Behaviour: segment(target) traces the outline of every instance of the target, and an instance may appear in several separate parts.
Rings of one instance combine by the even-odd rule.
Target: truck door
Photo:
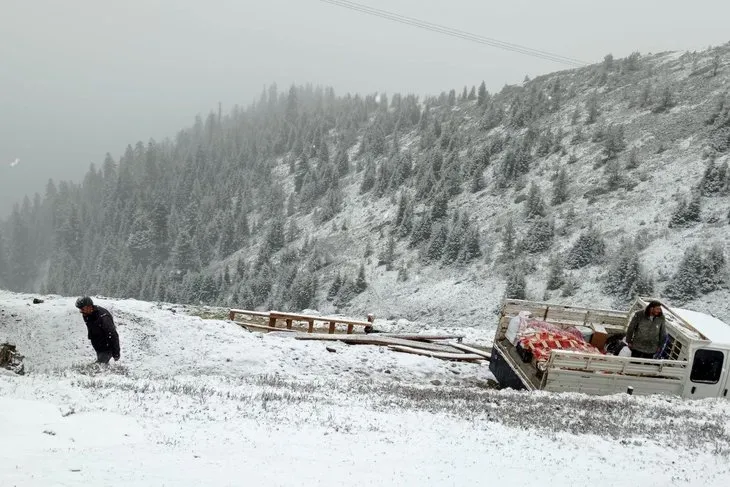
[[[704,348],[700,348],[695,351],[691,366],[689,381],[686,387],[685,393],[685,397],[692,398],[698,398],[721,397],[727,386],[727,374],[723,373],[726,367],[727,356],[727,352],[719,349]]]

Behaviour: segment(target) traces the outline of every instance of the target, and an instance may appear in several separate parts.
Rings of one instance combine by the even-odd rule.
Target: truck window
[[[690,379],[692,382],[714,384],[718,382],[721,376],[724,357],[723,352],[714,350],[700,349],[695,352],[694,360],[691,372]]]

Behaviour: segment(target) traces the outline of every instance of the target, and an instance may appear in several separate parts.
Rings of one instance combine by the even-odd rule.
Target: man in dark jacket
[[[112,357],[116,362],[120,357],[120,347],[118,334],[111,315],[107,310],[99,306],[94,305],[91,297],[82,297],[76,300],[76,306],[82,314],[88,330],[88,338],[97,354],[97,362],[107,364]]]
[[[634,313],[627,329],[626,341],[632,353],[632,357],[641,358],[654,358],[661,348],[664,343],[666,336],[666,324],[662,309],[661,303],[657,301],[651,301],[644,310],[639,310]]]

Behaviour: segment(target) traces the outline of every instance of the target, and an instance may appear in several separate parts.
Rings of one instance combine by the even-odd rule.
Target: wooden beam
[[[352,334],[353,332],[354,327],[353,324],[348,324],[346,333],[348,334]]]
[[[354,324],[352,325],[364,326],[371,325],[371,322],[359,320],[354,320],[342,317],[306,315],[304,314],[291,313],[276,311],[270,311],[268,315],[274,316],[278,319],[292,318],[293,320],[304,321],[314,320],[315,321],[329,322],[333,321],[337,323]]]
[[[336,322],[334,321],[330,321],[329,324],[329,334],[334,334],[335,332]]]
[[[252,328],[269,331],[278,331],[296,333],[298,332],[295,330],[289,330],[285,328],[279,327],[273,327],[259,324],[242,322],[236,321],[235,323],[242,327],[247,328]]]
[[[437,352],[444,352],[462,354],[460,350],[456,349],[449,345],[443,344],[436,344],[390,337],[381,337],[373,334],[367,335],[352,334],[354,335],[340,334],[331,335],[329,334],[303,334],[296,336],[297,339],[306,340],[340,341],[351,344],[378,345],[384,346],[393,345],[407,346]]]
[[[254,316],[265,317],[269,318],[269,312],[258,311],[239,309],[231,308],[229,312],[229,316],[231,314],[235,315],[236,314],[242,314]]]
[[[460,340],[464,338],[464,335],[434,335],[422,334],[400,333],[377,333],[377,335],[373,335],[371,336],[389,337],[406,339],[413,340],[421,340],[425,341],[438,340],[452,340],[450,339]]]
[[[453,347],[468,353],[479,355],[488,360],[492,359],[491,358],[491,352],[482,350],[472,347],[458,343],[451,343],[450,345]]]
[[[292,319],[288,318],[290,319],[286,319],[286,325],[287,329],[292,329]]]
[[[462,360],[466,361],[481,360],[485,359],[482,356],[474,354],[455,353],[443,352],[438,352],[419,349],[406,346],[390,345],[388,348],[396,351],[409,353],[443,359],[452,360]]]

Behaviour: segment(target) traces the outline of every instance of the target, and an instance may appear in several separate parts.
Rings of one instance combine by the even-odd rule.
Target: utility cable
[[[482,36],[409,17],[346,0],[319,0],[325,3],[372,15],[408,25],[479,43],[551,61],[576,67],[581,67],[588,64],[580,60],[520,45]]]

